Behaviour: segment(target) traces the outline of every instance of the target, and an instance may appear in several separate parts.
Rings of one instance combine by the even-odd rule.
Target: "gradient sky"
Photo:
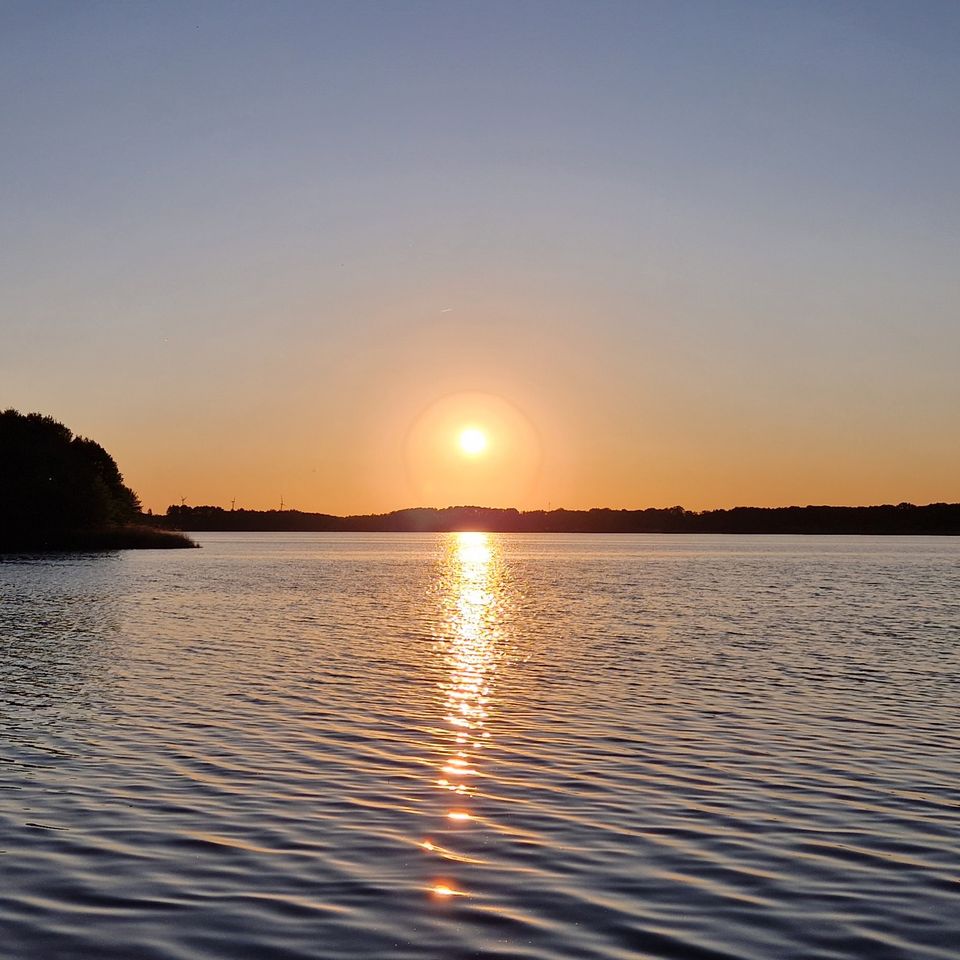
[[[612,507],[960,501],[960,4],[954,2],[372,3],[5,3],[0,6],[0,406],[48,413],[103,444],[154,511],[176,502],[298,507],[342,514],[466,500],[492,505]],[[499,477],[431,475],[430,442],[446,449],[439,410],[470,420],[478,394],[495,410],[523,462],[501,464]]]

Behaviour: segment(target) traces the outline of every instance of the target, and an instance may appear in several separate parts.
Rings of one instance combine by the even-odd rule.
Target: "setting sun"
[[[530,419],[509,400],[495,395],[474,391],[449,394],[439,397],[419,412],[404,430],[404,452],[405,480],[410,490],[409,497],[419,502],[440,502],[454,504],[491,504],[511,506],[518,502],[530,506],[536,503],[542,453],[540,438]]]
[[[488,441],[485,433],[481,430],[475,427],[469,427],[462,430],[459,435],[459,445],[462,452],[469,456],[477,456],[484,452],[488,445]]]

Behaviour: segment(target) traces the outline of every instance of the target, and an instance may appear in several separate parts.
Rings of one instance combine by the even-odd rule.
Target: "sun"
[[[476,427],[466,427],[460,431],[458,440],[461,451],[466,455],[472,457],[478,456],[484,452],[488,445],[487,437],[483,430]]]
[[[420,412],[407,428],[403,447],[405,476],[409,496],[421,503],[512,505],[518,502],[527,508],[538,491],[541,477],[542,449],[540,434],[525,414],[504,398],[479,392],[463,392],[438,398]],[[404,424],[396,422],[398,434]]]

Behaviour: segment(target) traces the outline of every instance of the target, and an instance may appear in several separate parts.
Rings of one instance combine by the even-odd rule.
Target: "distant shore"
[[[960,503],[937,503],[920,506],[904,503],[893,505],[846,507],[829,506],[747,507],[694,512],[680,507],[621,510],[608,509],[532,511],[466,506],[406,509],[384,514],[341,516],[292,510],[234,510],[213,506],[170,506],[164,516],[152,520],[167,529],[207,532],[446,532],[477,530],[492,532],[559,533],[776,534],[847,535],[960,535]]]

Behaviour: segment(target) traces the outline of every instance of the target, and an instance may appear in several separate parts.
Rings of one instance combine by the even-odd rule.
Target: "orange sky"
[[[321,343],[244,359],[227,372],[218,366],[216,348],[170,365],[168,396],[160,405],[149,393],[119,416],[108,402],[74,425],[107,443],[145,503],[158,511],[185,495],[188,502],[268,508],[278,505],[338,513],[383,511],[403,506],[466,503],[524,508],[671,505],[704,508],[745,504],[919,502],[960,499],[960,446],[951,442],[953,380],[934,369],[905,397],[878,372],[875,381],[849,376],[842,361],[821,360],[815,371],[795,363],[796,353],[767,358],[763,368],[740,362],[735,348],[706,350],[675,337],[633,336],[632,343],[576,326],[581,304],[511,307],[476,296],[461,301],[438,298],[432,315],[426,304],[382,323],[398,332],[381,329],[364,350],[326,355]],[[481,458],[463,458],[456,443],[463,426],[478,426],[487,432],[491,446]],[[541,314],[552,314],[550,341],[538,334]]]

